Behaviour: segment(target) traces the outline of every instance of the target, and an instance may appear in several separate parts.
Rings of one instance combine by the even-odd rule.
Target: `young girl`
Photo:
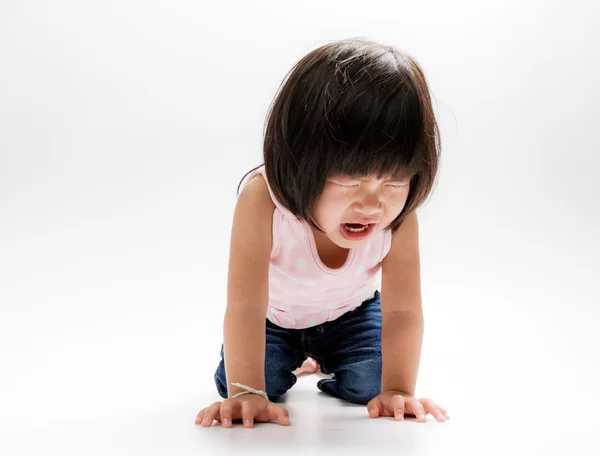
[[[310,356],[325,374],[334,374],[318,381],[317,388],[327,394],[357,404],[367,404],[369,417],[392,416],[401,421],[404,415],[413,415],[423,423],[428,412],[440,421],[450,418],[444,408],[430,399],[414,397],[424,327],[421,303],[417,208],[425,201],[433,186],[438,166],[440,146],[439,135],[424,74],[415,60],[398,49],[362,39],[349,39],[324,45],[302,58],[288,75],[269,111],[264,144],[264,163],[243,178],[232,226],[227,302],[221,360],[214,376],[218,392],[224,399],[200,411],[195,422],[209,427],[217,419],[225,428],[241,417],[245,427],[275,420],[282,425],[290,425],[288,410],[275,402],[297,382],[293,372]]]

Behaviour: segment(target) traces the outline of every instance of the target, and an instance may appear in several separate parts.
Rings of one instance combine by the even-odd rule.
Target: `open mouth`
[[[365,238],[369,236],[373,230],[375,223],[365,224],[351,223],[341,224],[341,232],[342,236],[349,240],[360,240]]]
[[[361,232],[367,229],[369,229],[368,228],[370,224],[362,225],[364,224],[352,223],[346,223],[348,224],[344,224],[344,227],[347,231],[352,232]]]

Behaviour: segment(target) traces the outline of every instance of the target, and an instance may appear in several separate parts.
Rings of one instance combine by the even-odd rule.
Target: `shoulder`
[[[405,219],[401,225],[396,231],[392,233],[391,240],[391,246],[388,253],[385,257],[382,264],[383,268],[401,264],[413,263],[419,261],[419,229],[417,212],[414,209]]]
[[[247,208],[251,210],[256,211],[256,215],[262,214],[273,213],[275,205],[270,195],[266,182],[261,174],[259,174],[249,181],[242,190],[239,196],[237,205],[238,207]]]
[[[259,250],[269,253],[272,246],[272,235],[273,217],[275,206],[272,200],[266,183],[260,174],[249,181],[243,189],[238,197],[234,213],[232,231],[232,245],[243,248],[253,253]]]
[[[383,313],[397,312],[418,314],[422,312],[421,304],[419,242],[418,237],[418,216],[414,210],[403,222],[401,226],[392,234],[392,244],[389,252],[382,262],[382,282],[381,301]]]

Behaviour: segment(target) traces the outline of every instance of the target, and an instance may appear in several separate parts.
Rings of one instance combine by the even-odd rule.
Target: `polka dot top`
[[[361,305],[364,301],[373,297],[375,292],[381,285],[381,262],[391,247],[391,230],[375,232],[363,245],[350,249],[345,265],[335,269],[328,268],[320,259],[311,227],[306,221],[298,219],[276,199],[268,182],[263,165],[248,175],[242,184],[242,188],[253,178],[260,173],[265,181],[272,199],[276,207],[273,216],[273,240],[270,258],[269,279],[269,299],[267,317],[271,322],[283,328],[302,329],[318,325],[333,320]]]

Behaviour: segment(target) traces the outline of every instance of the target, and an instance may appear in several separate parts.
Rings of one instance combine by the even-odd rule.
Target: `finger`
[[[383,409],[383,403],[382,405],[381,400],[378,395],[377,397],[373,398],[367,405],[367,407],[368,413],[371,418],[374,418],[378,417]]]
[[[200,424],[204,427],[211,427],[215,416],[217,412],[220,407],[220,402],[215,402],[217,403],[214,403],[206,409],[203,418]]]
[[[195,424],[200,424],[202,423],[204,418],[206,417],[209,407],[206,407],[199,412],[196,418]]]
[[[442,412],[447,420],[451,419],[450,418],[449,414],[448,413],[445,408],[441,406],[438,403],[438,407]]]
[[[405,404],[406,401],[403,395],[394,395],[391,400],[391,407],[393,411],[395,420],[400,421],[404,420]]]
[[[273,420],[277,420],[280,425],[287,426],[291,425],[289,418],[289,413],[284,407],[280,406],[276,406],[272,408],[269,414],[269,419]]]
[[[197,424],[201,423],[202,420],[206,410],[206,408],[204,408],[198,413],[196,418],[195,420],[195,424]]]
[[[241,413],[244,427],[249,428],[253,427],[254,421],[254,407],[250,401],[245,401],[241,403]]]
[[[222,404],[220,409],[220,413],[221,423],[222,427],[228,427],[228,428],[232,427],[233,415],[234,409],[240,403],[236,400],[225,400]]]
[[[431,413],[438,421],[445,421],[445,418],[441,411],[433,400],[426,398],[422,398],[419,400],[427,411],[427,412]]]
[[[416,416],[418,421],[423,422],[427,421],[426,420],[426,415],[425,410],[419,399],[414,398],[409,401],[411,407],[412,413]]]

